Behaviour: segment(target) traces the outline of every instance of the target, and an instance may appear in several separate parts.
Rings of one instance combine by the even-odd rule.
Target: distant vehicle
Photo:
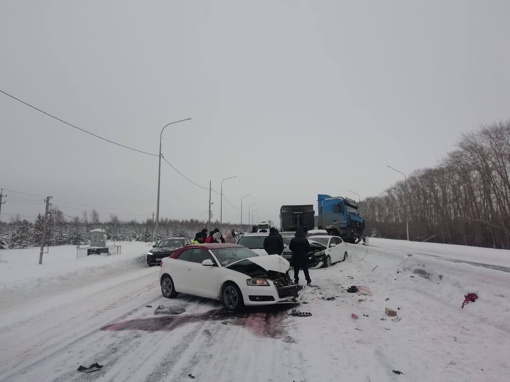
[[[175,252],[179,248],[191,244],[191,242],[188,238],[182,237],[169,237],[161,240],[156,244],[153,247],[146,255],[146,261],[148,266],[156,265],[160,263],[162,258],[169,256]]]
[[[296,231],[298,227],[307,231],[314,228],[315,220],[315,213],[312,204],[308,205],[285,205],[281,206],[280,211],[280,231]]]
[[[265,238],[269,235],[269,231],[267,232],[263,232],[247,233],[239,237],[237,244],[241,245],[249,249],[253,250],[256,254],[264,256],[268,255],[264,248],[264,242]]]
[[[294,283],[287,273],[290,266],[289,262],[278,255],[259,256],[249,249],[236,244],[214,244],[193,245],[179,249],[170,256],[162,260],[159,277],[162,295],[167,298],[175,298],[179,292],[222,301],[227,310],[240,310],[243,306],[276,304],[295,301],[303,287]]]
[[[261,221],[257,226],[257,232],[269,232],[270,228],[273,227],[274,227],[274,225],[273,221],[269,220],[267,221]]]
[[[351,199],[342,197],[331,197],[330,195],[318,194],[318,228],[326,230],[329,234],[342,237],[345,242],[352,243],[357,243],[364,238],[363,232],[365,228],[365,222],[363,217],[358,214],[358,207],[355,201]]]

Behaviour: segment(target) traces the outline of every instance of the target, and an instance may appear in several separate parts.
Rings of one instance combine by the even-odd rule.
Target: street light
[[[220,226],[220,232],[222,232],[222,202],[223,198],[222,187],[224,181],[230,179],[236,178],[236,176],[231,176],[233,177],[228,177],[222,180],[220,190]]]
[[[250,194],[246,195],[244,195],[241,199],[241,220],[240,224],[242,225],[242,218],[243,214],[242,211],[243,199],[246,197],[253,196]]]
[[[409,241],[409,232],[408,215],[408,211],[407,205],[409,202],[409,200],[408,195],[406,196],[407,202],[405,208],[406,221],[406,225],[407,241]],[[387,166],[387,167],[403,175],[405,180],[405,191],[407,195],[407,179],[406,175],[402,172],[388,165]]]
[[[191,120],[191,118],[187,118],[185,119],[172,122],[171,122],[165,125],[162,129],[160,134],[159,151],[159,155],[158,176],[158,180],[157,201],[156,222],[155,234],[156,242],[158,237],[159,221],[159,217],[160,195],[160,184],[161,172],[162,142],[162,135],[164,130],[167,126],[185,121],[190,120]],[[153,237],[153,242],[154,240],[154,235]]]
[[[249,218],[248,224],[252,223],[251,222],[250,219],[250,215],[251,207],[256,205],[256,203],[249,205],[248,220]]]
[[[360,202],[360,194],[357,193],[351,190],[348,190],[348,191],[357,195],[358,197],[358,202]]]

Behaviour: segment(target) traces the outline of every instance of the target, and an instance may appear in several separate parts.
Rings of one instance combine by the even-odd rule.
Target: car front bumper
[[[303,286],[295,284],[283,286],[248,286],[244,288],[242,292],[245,306],[250,306],[267,305],[284,303],[295,302],[303,289]]]

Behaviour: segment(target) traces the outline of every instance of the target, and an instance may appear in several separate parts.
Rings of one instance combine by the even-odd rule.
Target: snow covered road
[[[239,313],[227,313],[219,302],[182,295],[172,300],[162,298],[158,283],[158,267],[148,268],[135,261],[91,283],[69,284],[63,275],[65,288],[55,289],[32,300],[5,303],[0,315],[0,381],[255,381],[507,381],[510,370],[510,336],[509,317],[510,275],[504,272],[412,254],[398,242],[372,240],[373,246],[351,246],[350,258],[329,268],[312,270],[311,275],[316,288],[306,288],[301,304],[252,309]],[[419,242],[415,251],[449,257],[453,248],[438,249]],[[490,253],[478,250],[486,256],[483,263],[505,265],[505,251]],[[88,366],[94,363],[104,365],[101,370],[88,374],[76,371],[80,365]],[[467,292],[476,292],[480,299],[460,308]],[[293,308],[313,314],[309,317],[289,316]],[[384,313],[386,308],[394,309],[398,316],[390,317]],[[167,313],[154,313],[159,305],[164,305]],[[359,288],[358,293],[348,293],[347,289],[353,285]],[[115,261],[113,257],[102,261]]]

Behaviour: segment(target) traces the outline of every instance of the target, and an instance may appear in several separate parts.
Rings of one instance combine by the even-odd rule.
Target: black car
[[[147,254],[146,259],[148,266],[156,265],[160,263],[162,258],[170,256],[174,252],[179,248],[191,244],[190,240],[184,237],[171,237],[160,240]]]
[[[312,268],[323,265],[325,258],[325,253],[324,251],[328,248],[323,244],[309,239],[310,246],[310,250],[307,255],[308,261],[308,267]],[[284,242],[285,246],[283,251],[282,256],[290,262],[291,266],[293,266],[292,257],[292,253],[288,246],[292,238],[288,236],[282,235]]]

